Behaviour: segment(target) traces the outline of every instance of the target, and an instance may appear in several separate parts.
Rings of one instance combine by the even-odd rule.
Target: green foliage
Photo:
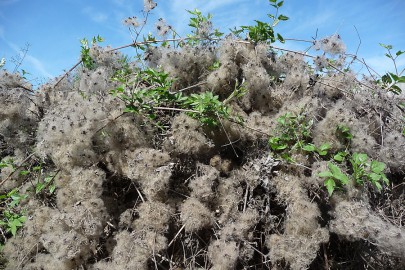
[[[92,38],[91,45],[90,47],[89,45],[89,41],[85,38],[84,38],[80,40],[81,46],[81,60],[84,67],[91,70],[95,68],[95,62],[90,55],[90,48],[99,42],[103,42],[104,40],[101,36],[97,35],[97,36]]]
[[[177,103],[183,101],[182,95],[181,93],[175,94],[169,91],[173,81],[169,77],[168,73],[162,72],[148,67],[146,70],[140,70],[137,72],[131,72],[128,70],[123,70],[115,74],[113,80],[122,84],[110,92],[110,93],[125,102],[126,107],[124,112],[128,112],[137,113],[146,112],[150,118],[154,119],[155,115],[152,110],[156,107],[166,106],[173,103]]]
[[[126,71],[116,73],[113,79],[122,84],[109,93],[125,102],[126,106],[124,112],[137,113],[135,114],[144,113],[153,121],[157,116],[156,111],[159,110],[185,111],[192,117],[199,120],[203,125],[215,126],[220,124],[219,117],[230,119],[230,108],[223,102],[219,100],[219,97],[211,92],[206,92],[198,94],[192,94],[188,96],[183,95],[180,91],[175,93],[170,91],[173,81],[167,73],[150,68],[143,70],[139,70],[130,74]],[[234,97],[239,97],[244,94],[242,86],[236,89],[226,101]]]
[[[187,11],[191,16],[188,24],[192,29],[191,34],[187,35],[188,40],[186,41],[190,45],[195,45],[219,38],[220,38],[224,35],[217,28],[211,31],[212,25],[211,21],[213,16],[210,13],[206,16],[203,15],[202,12],[195,8],[194,11],[188,10]]]
[[[324,185],[327,189],[330,197],[332,195],[336,187],[339,187],[347,184],[349,179],[347,175],[343,172],[341,170],[339,167],[331,162],[328,162],[328,166],[329,170],[319,173],[318,176],[326,178]]]
[[[22,195],[18,193],[18,189],[14,189],[6,194],[0,195],[0,205],[3,210],[0,215],[0,225],[1,229],[7,232],[12,234],[12,236],[15,236],[17,229],[23,226],[23,224],[26,220],[26,216],[21,211],[19,206],[20,202],[28,197],[28,195]]]
[[[6,60],[3,56],[3,58],[1,58],[0,63],[0,68],[1,68],[6,64]]]
[[[12,170],[13,171],[15,170],[15,166],[14,161],[12,158],[8,158],[6,159],[0,160],[0,170],[7,167],[10,167]]]
[[[374,160],[370,160],[366,154],[362,153],[354,153],[350,157],[349,162],[351,165],[352,174],[350,175],[342,172],[341,168],[332,162],[328,162],[328,166],[329,170],[321,172],[317,175],[325,179],[324,185],[327,189],[330,196],[332,195],[335,189],[347,184],[350,177],[353,181],[357,185],[363,186],[366,181],[370,181],[377,189],[379,192],[382,188],[381,182],[388,184],[389,182],[386,176],[383,172],[386,166],[384,163]],[[347,152],[340,152],[334,156],[334,159],[340,162],[342,162],[347,155]]]
[[[1,231],[5,232],[9,235],[3,235],[4,241],[6,241],[6,237],[15,236],[19,228],[23,227],[26,220],[25,211],[21,206],[21,202],[27,199],[31,196],[42,196],[42,198],[53,194],[56,188],[54,180],[58,172],[48,175],[43,174],[43,169],[42,164],[34,166],[30,165],[27,163],[17,166],[11,158],[0,160],[0,170],[10,167],[11,171],[7,177],[9,178],[12,174],[16,174],[18,172],[19,177],[24,177],[25,180],[32,184],[32,188],[27,189],[26,194],[20,193],[18,187],[13,189],[7,193],[0,195],[0,207],[2,210],[0,214],[0,227]],[[12,181],[11,177],[8,181]]]
[[[322,156],[327,155],[331,145],[327,143],[321,145],[319,148],[310,142],[312,141],[311,131],[314,120],[307,120],[304,114],[295,114],[288,112],[277,119],[277,127],[274,135],[269,138],[268,142],[271,150],[280,156],[289,159],[291,151],[302,151],[310,153],[316,153]]]
[[[54,181],[55,178],[58,173],[58,172],[48,175],[42,176],[42,166],[41,165],[33,167],[33,172],[37,172],[38,174],[37,181],[35,185],[35,194],[37,195],[46,191],[50,194],[53,194],[56,188]]]
[[[347,146],[349,145],[353,137],[353,136],[350,131],[349,127],[348,127],[344,125],[338,125],[336,129],[336,132],[337,138]]]
[[[279,8],[283,6],[284,1],[269,0],[271,6],[276,9],[275,14],[267,14],[270,19],[272,19],[271,23],[255,20],[256,25],[250,26],[241,26],[240,29],[235,28],[234,30],[231,30],[232,33],[239,37],[241,33],[247,33],[248,38],[255,43],[262,42],[273,43],[277,41],[284,43],[284,39],[278,32],[277,35],[274,31],[274,27],[281,21],[285,21],[289,19],[288,17],[282,14],[278,15]]]
[[[381,77],[377,82],[382,88],[387,90],[396,94],[400,94],[402,91],[400,87],[397,85],[400,83],[405,83],[405,76],[401,75],[405,72],[405,68],[400,72],[398,72],[397,65],[396,61],[399,56],[405,53],[405,51],[400,51],[402,50],[397,51],[394,56],[394,54],[390,51],[393,49],[393,46],[380,43],[380,45],[388,51],[385,54],[386,57],[393,61],[394,66],[395,70],[395,73],[389,72],[388,72]]]
[[[220,101],[218,96],[213,94],[212,92],[205,92],[198,94],[192,94],[185,99],[183,107],[189,109],[196,111],[196,112],[187,113],[192,117],[199,120],[203,124],[210,126],[216,126],[220,124],[220,120],[219,117],[222,117],[226,119],[230,118],[230,108],[225,105]]]
[[[221,65],[221,64],[218,60],[214,62],[208,69],[208,70],[212,71],[218,69]]]
[[[349,153],[345,151],[340,151],[334,155],[333,159],[336,161],[341,163],[341,162],[345,161],[346,158]]]
[[[351,158],[350,161],[353,171],[353,177],[355,182],[360,185],[363,185],[365,181],[370,181],[379,191],[382,189],[381,182],[388,184],[389,182],[387,178],[383,172],[386,166],[384,163],[373,160],[370,160],[367,154],[361,153],[354,153]]]

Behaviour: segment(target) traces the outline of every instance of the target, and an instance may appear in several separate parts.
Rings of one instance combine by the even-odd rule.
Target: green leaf
[[[102,36],[97,35],[97,41],[99,42],[103,42],[104,40],[104,38],[100,37]]]
[[[324,186],[327,188],[329,196],[331,196],[332,195],[336,185],[335,181],[331,178],[330,178],[326,180],[325,179]]]
[[[3,56],[3,58],[1,58],[0,63],[0,68],[1,68],[6,64],[6,60]]]
[[[319,173],[318,172],[318,176],[323,177],[333,177],[333,174],[329,171],[324,171]]]
[[[399,76],[397,82],[400,83],[404,83],[405,81],[405,76],[401,76],[400,78]]]
[[[23,176],[27,175],[31,172],[29,171],[23,170],[18,173],[22,176]]]
[[[397,85],[392,85],[390,89],[388,90],[396,94],[398,94],[402,93],[402,89]]]
[[[393,77],[394,81],[398,81],[399,77],[395,74],[393,73],[388,73],[391,77],[392,79]]]
[[[285,21],[286,21],[290,18],[284,15],[279,15],[278,18],[278,20]]]
[[[0,163],[0,169],[4,168],[9,166],[9,164],[5,163]]]
[[[283,150],[287,148],[287,144],[283,142],[283,140],[279,137],[273,137],[269,139],[269,144],[273,151],[274,150]]]
[[[19,217],[10,221],[8,224],[8,225],[13,236],[17,235],[16,234],[17,228],[22,226],[23,225],[22,223],[26,221],[26,217],[24,216],[20,216],[22,217]]]
[[[371,181],[372,182],[374,183],[379,181],[380,180],[382,176],[379,174],[374,173],[370,173],[369,175],[368,173],[368,176]]]
[[[337,130],[337,132],[339,136],[344,136],[342,137],[348,140],[351,140],[353,137],[351,133],[350,134],[350,130],[349,127],[348,127],[344,125],[338,125]]]
[[[38,183],[36,186],[35,193],[36,191],[36,194],[40,193],[44,188],[45,186],[46,185],[42,183]]]
[[[44,182],[47,183],[51,182],[53,180],[54,176],[47,176],[46,178],[45,176]]]
[[[389,181],[385,174],[381,174],[383,182],[386,184],[389,184]]]
[[[282,156],[280,157],[288,162],[293,163],[294,161],[288,153],[285,153],[281,155]]]
[[[284,1],[281,1],[277,3],[277,5],[279,8],[283,6]]]
[[[333,175],[333,177],[339,180],[343,184],[347,184],[349,179],[348,178],[346,174],[342,173],[341,169],[336,165],[330,162],[328,162],[328,166],[330,170]]]
[[[49,193],[53,194],[56,188],[56,186],[54,185],[50,185],[49,188]]]
[[[40,166],[34,166],[33,169],[33,171],[38,171],[42,169],[42,167]]]
[[[384,48],[389,50],[393,48],[392,45],[388,45],[381,43],[378,44],[383,47],[384,47]]]
[[[278,33],[277,32],[277,37],[280,42],[283,43],[285,42],[284,38]]]
[[[371,163],[371,171],[378,174],[384,171],[384,170],[386,166],[383,162],[379,162],[374,160]]]
[[[16,235],[17,227],[14,223],[10,223],[9,226],[11,232],[14,237]]]
[[[396,54],[396,56],[400,56],[401,54],[405,53],[405,51],[397,51]]]
[[[335,160],[339,162],[342,162],[345,158],[347,155],[347,153],[345,152],[339,152],[333,157],[334,159]]]
[[[373,183],[375,187],[376,187],[378,191],[381,191],[382,187],[380,183],[379,182],[375,182]]]
[[[325,143],[321,145],[317,150],[318,154],[322,156],[323,156],[327,155],[328,151],[330,148],[331,147],[329,143]]]
[[[325,151],[329,150],[331,146],[330,143],[326,143],[322,144],[319,148],[319,150],[324,151]]]
[[[361,153],[354,153],[353,155],[353,159],[356,163],[360,165],[360,164],[364,164],[367,160],[368,158],[367,154]]]
[[[313,152],[316,150],[316,149],[315,145],[311,144],[307,144],[302,147],[302,148],[304,151]]]

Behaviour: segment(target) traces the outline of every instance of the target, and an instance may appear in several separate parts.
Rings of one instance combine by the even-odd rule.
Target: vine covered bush
[[[205,15],[198,10],[190,11],[190,34],[182,38],[163,18],[154,23],[158,37],[142,34],[142,28],[157,5],[153,0],[144,0],[143,22],[134,16],[123,20],[134,36],[134,42],[119,48],[101,47],[104,38],[82,39],[80,60],[70,71],[34,90],[19,72],[0,71],[0,208],[1,269],[336,269],[398,269],[405,267],[404,192],[405,158],[405,99],[398,84],[405,80],[401,72],[388,73],[380,77],[371,70],[369,76],[360,79],[350,67],[359,58],[346,52],[346,46],[338,33],[308,42],[309,52],[290,51],[277,46],[275,42],[296,42],[276,32],[277,24],[289,19],[280,13],[284,1],[268,0],[274,13],[268,15],[270,22],[255,21],[255,25],[236,27],[227,35],[214,28],[211,14]],[[137,56],[132,59],[119,51],[125,47],[133,47]],[[392,46],[383,44],[394,62],[403,53],[391,54]]]

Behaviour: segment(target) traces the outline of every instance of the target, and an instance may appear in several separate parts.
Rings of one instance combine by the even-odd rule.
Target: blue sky
[[[143,0],[0,0],[0,58],[6,58],[7,63],[5,67],[12,71],[16,65],[11,61],[27,43],[31,44],[28,53],[20,69],[24,69],[32,74],[27,77],[37,84],[59,75],[76,63],[80,55],[80,39],[99,35],[105,38],[104,45],[118,46],[131,43],[131,38],[127,27],[122,24],[123,19],[130,16],[142,17]],[[293,38],[311,40],[318,28],[318,38],[338,32],[347,46],[349,52],[355,54],[359,41],[354,25],[358,30],[362,41],[358,55],[363,58],[375,69],[381,73],[392,69],[392,64],[384,57],[385,50],[379,46],[379,42],[393,45],[395,49],[405,50],[405,0],[286,0],[280,12],[291,19],[279,25],[276,29],[286,38]],[[149,19],[149,23],[152,27],[157,19],[162,17],[180,33],[186,34],[189,30],[187,24],[189,16],[185,10],[197,8],[206,13],[211,12],[214,16],[214,27],[224,30],[236,26],[252,24],[254,19],[267,20],[266,14],[273,11],[266,0],[157,0],[158,5]],[[296,50],[303,50],[308,45],[296,42],[287,42],[283,47]],[[397,62],[400,66],[405,67],[405,56]],[[132,54],[132,50],[127,50],[123,53]]]

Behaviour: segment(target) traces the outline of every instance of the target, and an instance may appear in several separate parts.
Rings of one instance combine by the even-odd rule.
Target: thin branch
[[[31,89],[22,85],[18,85],[17,87],[19,87],[23,89],[32,93],[36,93]]]
[[[130,44],[125,45],[107,50],[107,52],[119,50],[125,48],[131,47],[135,47],[141,45],[145,45],[150,44],[167,42],[176,41],[181,41],[193,39],[193,40],[197,39],[198,40],[212,40],[210,41],[218,40],[222,40],[219,38],[209,38],[211,39],[203,38],[196,38],[194,37],[190,38],[186,37],[188,38],[177,38],[173,39],[155,40],[151,40],[140,42],[134,42]]]
[[[179,90],[176,92],[182,92],[192,88],[197,87],[203,85],[207,83],[208,82],[204,81],[199,83],[198,83],[187,87]]]
[[[175,108],[165,107],[152,107],[153,109],[160,110],[176,111],[185,112],[201,113],[199,111],[186,109]]]
[[[216,113],[217,116],[219,120],[224,131],[229,142],[236,157],[239,157],[234,147],[233,146],[233,145],[225,128],[218,113]]]
[[[355,55],[352,57],[352,61],[348,64],[347,68],[349,68],[357,58],[357,55],[362,42],[358,31],[355,25],[353,25],[356,31],[357,35],[359,39],[359,43],[357,48],[356,51]]]
[[[13,73],[15,73],[21,65],[25,58],[28,52],[30,45],[31,44],[27,43],[25,44],[25,48],[21,48],[20,50],[23,54],[22,57],[19,53],[16,57],[18,58],[12,58],[12,62],[14,62],[16,66],[15,67],[13,71]]]
[[[356,53],[355,54],[357,59],[357,55],[362,42],[361,37],[360,39],[360,35],[358,31],[358,30],[355,25],[353,25],[355,29],[359,39],[359,43],[357,49],[356,48]]]
[[[119,115],[115,117],[111,120],[107,121],[109,122],[107,123],[97,130],[94,134],[96,134],[103,129],[112,122],[124,115],[126,112],[124,112]],[[106,120],[105,118],[104,120]]]
[[[313,41],[309,40],[298,39],[292,38],[284,38],[284,40],[293,41],[304,42],[309,43],[313,43]]]
[[[2,186],[6,181],[10,179],[15,172],[19,169],[24,166],[25,162],[29,160],[33,155],[34,157],[34,153],[31,153],[30,155],[21,162],[19,166],[18,166],[0,183],[0,186]]]
[[[79,61],[71,68],[66,72],[62,76],[54,85],[53,88],[57,86],[69,73],[75,69],[78,65],[82,63],[82,60]]]
[[[349,95],[353,94],[336,86],[333,86],[327,83],[323,83],[323,82],[319,80],[320,81],[316,81],[319,83],[325,86],[331,87],[336,89]]]
[[[167,247],[167,249],[170,247],[177,238],[181,232],[185,227],[185,224],[183,224],[183,225],[179,230],[174,237],[170,242]]]

